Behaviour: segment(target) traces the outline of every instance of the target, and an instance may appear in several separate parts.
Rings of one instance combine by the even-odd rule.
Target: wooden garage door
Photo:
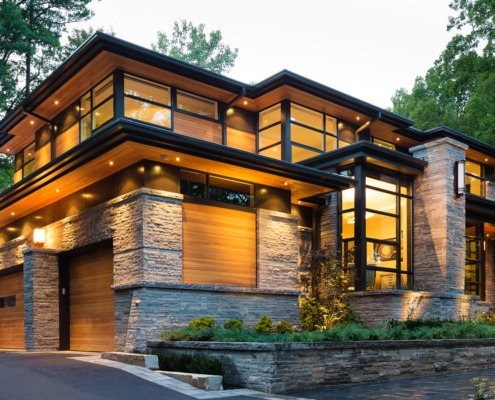
[[[183,283],[252,287],[256,287],[256,214],[249,211],[243,211],[191,203],[183,203],[184,220]]]
[[[70,265],[70,350],[97,351],[114,351],[114,292],[111,286],[113,282],[113,257],[111,249],[105,249],[71,258]]]
[[[24,291],[23,272],[21,271],[0,277],[0,348],[25,348],[24,333]]]

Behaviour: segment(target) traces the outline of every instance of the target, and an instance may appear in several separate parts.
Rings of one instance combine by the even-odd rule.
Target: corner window
[[[469,295],[473,295],[482,296],[482,268],[481,268],[483,261],[483,242],[482,229],[481,224],[466,223],[465,243],[465,293]]]
[[[217,102],[213,101],[185,92],[181,91],[177,91],[177,109],[188,112],[196,114],[201,116],[217,120],[218,118],[218,109]]]
[[[181,170],[180,177],[180,190],[182,194],[198,198],[206,199],[238,206],[249,207],[254,207],[254,189],[253,184],[204,173],[186,170]]]
[[[281,104],[277,104],[259,113],[259,125],[258,142],[259,154],[272,158],[281,160],[282,156],[282,150],[281,146],[282,134],[281,121],[282,115],[281,108]]]
[[[476,195],[481,196],[485,196],[484,185],[484,168],[482,164],[470,160],[466,160],[466,171],[465,176],[466,192]]]
[[[373,137],[372,140],[372,142],[380,147],[383,147],[392,150],[396,150],[396,145],[392,143]]]
[[[124,110],[125,117],[169,128],[171,127],[171,92],[169,87],[125,74],[124,81]]]

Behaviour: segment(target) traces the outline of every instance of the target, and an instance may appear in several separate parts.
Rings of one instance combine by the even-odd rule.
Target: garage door
[[[24,293],[23,272],[21,271],[0,277],[0,348],[25,348],[24,333]]]
[[[87,254],[76,256],[70,259],[70,289],[69,293],[70,311],[70,349],[88,351],[114,351],[114,292],[111,286],[113,282],[113,255],[111,249],[104,249]]]

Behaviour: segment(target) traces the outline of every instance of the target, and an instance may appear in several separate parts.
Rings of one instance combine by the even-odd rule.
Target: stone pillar
[[[414,157],[427,161],[428,165],[423,175],[417,178],[414,183],[414,278],[415,286],[420,290],[443,293],[460,294],[464,293],[465,270],[464,255],[465,221],[465,196],[456,197],[454,185],[454,173],[456,161],[465,160],[467,146],[450,138],[444,138],[409,149]]]
[[[321,246],[319,247],[324,247],[325,245],[329,245],[337,249],[340,237],[340,233],[338,230],[338,200],[339,192],[335,192],[329,195],[329,203],[327,207],[321,211],[320,218],[320,236],[319,241]]]
[[[52,350],[58,350],[60,345],[59,324],[59,273],[57,252],[55,250],[39,248],[29,248],[23,251],[24,257],[24,296],[25,346],[27,351]]]
[[[258,209],[257,212],[257,244],[258,288],[262,289],[295,291],[297,288],[295,282],[297,275],[298,247],[298,238],[297,217],[289,214],[262,209]]]
[[[485,281],[486,285],[485,292],[485,298],[486,302],[490,304],[491,311],[493,312],[495,309],[495,240],[491,239],[486,241],[485,262]]]

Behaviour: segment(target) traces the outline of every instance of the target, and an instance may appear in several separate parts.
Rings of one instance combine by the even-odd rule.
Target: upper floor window
[[[387,141],[386,141],[373,137],[372,140],[372,142],[380,147],[383,147],[392,150],[396,150],[396,145]]]
[[[466,192],[476,195],[481,196],[485,196],[484,185],[484,168],[482,164],[470,160],[466,160],[466,171],[465,176]]]
[[[171,92],[169,87],[136,77],[125,75],[124,80],[124,109],[125,117],[147,122],[168,128],[171,128]]]
[[[93,131],[97,129],[108,121],[113,118],[114,114],[113,93],[113,76],[109,76],[99,84],[80,98],[79,104],[80,124],[80,141],[83,141],[90,137]]]
[[[281,121],[282,115],[281,108],[281,104],[277,104],[259,113],[259,129],[258,140],[259,154],[280,160],[282,157],[281,139],[282,141]]]
[[[22,163],[23,177],[25,177],[35,171],[35,143],[33,142],[25,148],[22,152]]]
[[[218,118],[218,107],[217,102],[182,91],[177,91],[177,109],[193,113],[205,117],[217,120]]]

